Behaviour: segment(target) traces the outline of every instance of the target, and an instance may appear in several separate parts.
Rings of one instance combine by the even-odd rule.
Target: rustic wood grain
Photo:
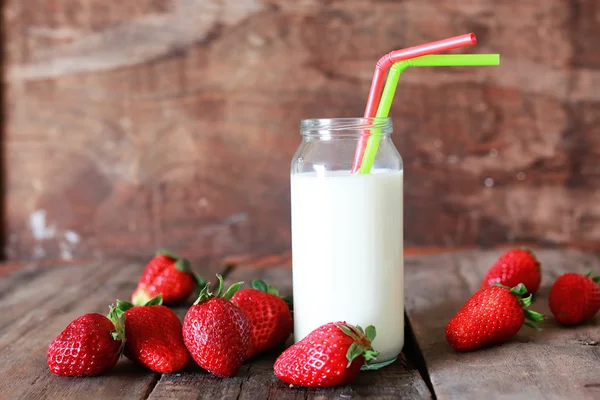
[[[66,378],[53,375],[46,365],[46,351],[51,340],[75,318],[89,312],[107,313],[109,304],[114,303],[117,298],[129,300],[143,267],[143,262],[107,261],[53,266],[43,265],[27,265],[16,272],[0,279],[0,302],[3,311],[0,315],[0,347],[2,354],[0,361],[0,399],[59,398],[97,398],[101,399],[126,398],[141,398],[150,393],[160,376],[134,364],[122,357],[115,368],[102,377],[80,378]],[[209,276],[219,272],[218,266],[208,266],[204,269],[194,268],[199,274]],[[185,309],[181,306],[179,314],[184,315]]]
[[[299,142],[299,120],[311,117],[346,117],[362,115],[373,67],[378,57],[390,50],[471,31],[478,35],[478,45],[468,51],[502,53],[501,68],[415,69],[404,75],[391,113],[395,126],[394,140],[404,157],[406,172],[406,245],[488,245],[517,241],[571,244],[600,249],[600,144],[598,133],[600,67],[597,44],[599,2],[591,0],[529,2],[481,0],[476,2],[418,1],[372,1],[144,0],[137,1],[101,0],[5,0],[2,14],[5,37],[6,191],[6,247],[9,260],[74,259],[115,255],[145,258],[159,247],[166,246],[198,261],[239,257],[246,259],[290,252],[288,164]]]
[[[299,399],[373,398],[380,399],[426,399],[431,397],[426,385],[412,365],[404,366],[399,362],[381,371],[362,372],[355,383],[351,385],[332,389],[308,389],[296,387],[292,388],[277,379],[273,372],[273,364],[278,354],[283,349],[278,349],[262,356],[243,366],[235,377],[223,379],[212,376],[196,366],[190,366],[180,373],[163,375],[151,393],[148,399],[175,399],[179,400],[198,399]]]
[[[272,371],[273,362],[284,347],[278,348],[246,363],[234,378],[228,379],[215,378],[191,363],[182,372],[165,375],[153,374],[124,359],[107,376],[81,379],[56,377],[50,373],[44,360],[48,342],[74,318],[86,312],[105,312],[107,304],[130,295],[143,264],[119,261],[107,261],[50,268],[28,265],[0,280],[0,303],[4,312],[0,315],[0,398],[168,398],[186,399],[209,398],[271,398],[275,399],[302,398],[431,398],[425,382],[415,367],[420,349],[427,371],[423,370],[438,399],[459,398],[596,399],[600,385],[598,344],[600,340],[597,318],[577,328],[560,328],[547,311],[547,296],[551,283],[561,274],[570,270],[583,272],[600,264],[600,255],[574,250],[536,250],[543,265],[542,287],[531,308],[550,316],[541,326],[540,332],[523,329],[510,343],[470,353],[455,353],[444,340],[444,328],[450,318],[478,286],[481,276],[502,251],[473,251],[448,254],[407,257],[405,270],[407,320],[413,328],[407,334],[407,364],[402,360],[380,371],[362,373],[353,385],[327,390],[309,390],[288,387],[277,380]],[[255,268],[230,266],[223,271],[227,281],[262,279],[279,287],[285,295],[291,291],[291,272],[289,268]],[[205,277],[213,276],[218,269],[198,270]],[[174,309],[183,318],[187,306]],[[413,334],[417,343],[410,341]]]
[[[548,316],[547,320],[539,326],[543,329],[538,332],[524,327],[513,341],[504,345],[468,353],[457,353],[446,343],[444,331],[446,324],[472,293],[477,290],[485,272],[502,252],[496,251],[484,251],[464,252],[434,256],[408,258],[406,265],[406,308],[408,317],[425,360],[431,381],[438,399],[516,398],[521,399],[598,399],[600,383],[599,354],[600,331],[597,317],[592,321],[576,328],[565,328],[558,325],[548,310],[547,299],[550,286],[558,276],[568,271],[585,272],[600,265],[600,256],[575,250],[537,250],[537,255],[542,264],[543,272],[542,286],[531,308]]]
[[[403,359],[380,371],[362,372],[356,382],[348,386],[324,390],[318,390],[299,388],[291,388],[277,379],[273,372],[274,361],[285,347],[281,346],[246,363],[240,370],[235,377],[224,379],[213,377],[196,366],[190,366],[180,373],[163,375],[151,393],[149,399],[175,399],[179,400],[194,399],[288,399],[367,398],[387,399],[408,398],[413,399],[430,398],[431,396],[425,382],[410,361]],[[248,287],[254,279],[261,279],[269,284],[277,286],[284,295],[291,294],[292,289],[291,272],[290,268],[255,268],[242,267],[231,270],[226,279],[227,284],[240,281],[244,281]],[[288,345],[293,342],[290,338]]]
[[[0,317],[0,347],[2,351],[0,362],[0,398],[7,399],[52,398],[138,398],[155,383],[159,376],[137,366],[125,359],[121,359],[115,368],[104,377],[82,378],[66,378],[53,375],[46,365],[46,350],[51,340],[75,318],[89,312],[107,313],[109,304],[117,298],[128,298],[135,285],[141,265],[116,262],[95,263],[77,267],[66,267],[46,268],[28,267],[0,280],[0,298],[3,311]]]
[[[245,364],[234,378],[223,379],[212,376],[192,362],[180,373],[162,375],[152,373],[122,358],[113,370],[101,377],[81,378],[64,378],[53,375],[47,367],[45,357],[47,345],[71,320],[87,312],[106,312],[106,305],[118,298],[129,298],[143,264],[111,261],[102,264],[94,263],[77,267],[67,266],[51,268],[28,266],[0,281],[0,299],[4,311],[0,317],[0,346],[3,350],[0,362],[0,398],[14,399],[27,398],[149,398],[153,399],[240,398],[272,398],[276,399],[303,398],[373,397],[383,399],[400,398],[430,398],[427,386],[411,363],[403,359],[381,371],[362,373],[359,379],[351,386],[327,390],[291,389],[276,378],[272,369],[274,361],[285,347],[281,346]],[[243,280],[262,279],[279,286],[283,293],[291,293],[291,272],[289,268],[277,268],[263,269],[239,268],[224,271],[228,282]],[[181,306],[174,309],[181,319],[185,314],[187,306]],[[206,276],[214,274],[216,270],[198,271]]]

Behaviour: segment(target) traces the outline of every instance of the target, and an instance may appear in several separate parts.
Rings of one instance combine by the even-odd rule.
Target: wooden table
[[[29,265],[0,279],[0,350],[0,399],[38,398],[159,399],[230,399],[363,398],[441,398],[479,399],[508,398],[539,399],[600,399],[600,333],[598,318],[578,328],[560,328],[551,316],[543,323],[539,332],[523,328],[515,339],[505,345],[465,354],[454,352],[444,340],[444,327],[449,319],[476,288],[484,272],[499,255],[501,251],[464,251],[448,254],[407,257],[405,277],[407,322],[405,358],[380,371],[362,373],[354,385],[326,390],[310,390],[289,387],[278,381],[272,372],[272,364],[278,353],[274,351],[244,365],[236,376],[228,379],[215,378],[192,364],[179,373],[163,375],[150,372],[123,358],[108,375],[88,378],[66,378],[54,376],[47,368],[45,356],[47,345],[71,320],[87,312],[106,312],[108,304],[119,298],[129,298],[143,265],[129,262],[94,262],[55,267]],[[596,255],[575,250],[539,250],[538,255],[543,264],[543,283],[532,309],[548,314],[547,297],[550,285],[557,276],[569,270],[583,272],[594,266],[600,272],[600,258]],[[260,278],[277,285],[285,292],[291,292],[291,272],[289,268],[252,268],[241,265],[203,270],[206,276],[222,271],[230,282]],[[183,317],[186,308],[178,308],[177,313]]]

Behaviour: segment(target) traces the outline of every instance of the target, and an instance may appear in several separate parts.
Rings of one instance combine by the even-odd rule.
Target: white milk
[[[403,255],[403,175],[401,171],[372,173],[368,175],[350,175],[350,172],[341,171],[322,174],[306,173],[291,175],[293,281],[295,342],[299,340],[316,328],[328,322],[343,321],[361,326],[374,325],[378,332],[372,347],[381,353],[376,361],[381,362],[392,359],[400,353],[404,342]]]

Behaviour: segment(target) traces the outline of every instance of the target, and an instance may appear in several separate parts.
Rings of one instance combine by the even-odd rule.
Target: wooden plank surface
[[[0,346],[2,353],[0,360],[0,399],[67,398],[114,399],[118,398],[163,399],[248,399],[252,398],[293,399],[353,398],[370,397],[383,399],[404,398],[430,399],[430,393],[415,366],[403,358],[381,371],[362,373],[357,381],[351,386],[326,390],[291,389],[275,377],[272,367],[275,359],[285,346],[280,347],[246,363],[234,378],[223,379],[212,376],[191,362],[183,371],[173,374],[162,375],[149,372],[122,358],[114,369],[104,376],[89,378],[65,378],[54,376],[46,366],[45,355],[48,344],[71,320],[87,312],[105,313],[108,305],[117,298],[129,298],[143,264],[111,262],[54,267],[27,266],[0,280],[0,299],[3,312],[0,316]],[[283,293],[291,293],[291,270],[287,268],[228,268],[224,271],[228,282],[243,280],[263,279],[280,287]],[[216,268],[197,271],[213,281]],[[188,307],[176,307],[175,311],[182,319]]]
[[[547,300],[549,289],[558,276],[569,271],[584,273],[593,268],[600,272],[600,256],[575,250],[537,250],[543,269],[542,285],[531,308],[547,315],[548,319],[539,326],[543,329],[538,332],[524,327],[513,341],[503,345],[468,353],[457,353],[446,343],[444,331],[446,324],[472,293],[477,289],[484,274],[502,252],[498,251],[486,252],[482,251],[464,252],[424,257],[408,258],[406,266],[406,306],[407,314],[425,360],[431,381],[438,399],[485,399],[504,398],[527,399],[600,399],[600,324],[598,315],[593,321],[575,328],[566,328],[558,326],[548,309]]]
[[[292,389],[277,379],[273,372],[273,363],[284,347],[271,351],[244,365],[235,377],[226,379],[213,377],[196,367],[191,367],[177,374],[163,375],[150,395],[150,399],[171,399],[175,400],[220,398],[227,399],[318,399],[341,398],[361,398],[394,399],[398,398],[425,399],[431,396],[426,384],[413,364],[403,359],[380,371],[362,372],[356,382],[349,386],[324,390],[314,390],[299,388]],[[227,283],[243,281],[248,284],[255,279],[260,279],[279,288],[281,294],[291,294],[292,285],[291,270],[287,268],[264,268],[260,269],[243,267],[233,269],[226,279]],[[288,344],[293,343],[290,338]]]
[[[45,268],[30,266],[0,280],[0,299],[2,306],[0,317],[0,399],[67,398],[71,399],[82,398],[113,399],[122,398],[139,398],[154,386],[159,376],[137,366],[123,358],[106,376],[89,378],[66,378],[53,375],[46,365],[46,351],[51,340],[75,318],[89,312],[107,313],[109,305],[117,298],[128,298],[134,288],[142,265],[134,263],[104,262],[67,267]]]
[[[600,246],[600,172],[599,165],[600,59],[597,49],[599,1],[595,0],[416,1],[162,0],[4,0],[3,6],[6,185],[6,248],[9,259],[25,260],[114,256],[144,257],[163,245],[197,260],[285,253],[290,248],[289,162],[299,143],[299,121],[304,118],[362,116],[376,59],[388,51],[472,31],[478,35],[477,53],[498,52],[503,56],[501,68],[412,69],[404,75],[390,114],[396,124],[393,139],[406,161],[406,244],[425,245],[483,245],[520,240]]]
[[[328,390],[291,389],[277,380],[272,371],[272,365],[281,348],[246,363],[235,377],[228,379],[215,378],[192,364],[178,374],[162,375],[150,373],[124,359],[106,376],[82,379],[61,378],[51,374],[44,361],[48,342],[73,319],[86,312],[106,312],[106,305],[118,298],[128,298],[134,287],[142,264],[115,261],[50,268],[29,266],[0,279],[0,303],[3,311],[0,315],[0,399],[57,398],[150,398],[154,399],[239,398],[382,398],[431,398],[426,384],[430,383],[438,399],[514,398],[519,399],[596,399],[600,393],[599,342],[598,318],[580,327],[567,329],[557,326],[551,317],[541,325],[543,331],[537,332],[523,329],[514,340],[501,346],[463,354],[455,353],[444,340],[445,324],[476,288],[483,273],[499,255],[501,251],[473,251],[447,254],[408,257],[406,261],[406,309],[411,329],[406,337],[415,336],[419,348],[409,339],[406,344],[407,366],[401,361],[380,371],[362,373],[354,385]],[[537,250],[544,269],[542,288],[532,308],[547,313],[547,295],[550,284],[560,274],[570,269],[582,272],[592,267],[600,267],[600,256],[575,250]],[[291,286],[290,268],[269,268],[227,267],[227,282],[261,278],[280,287],[284,293],[289,293]],[[199,271],[208,279],[218,270]],[[187,307],[178,307],[175,312],[182,318]]]

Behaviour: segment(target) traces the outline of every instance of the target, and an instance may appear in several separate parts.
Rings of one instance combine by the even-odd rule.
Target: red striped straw
[[[471,33],[462,35],[403,49],[393,51],[385,55],[377,62],[371,85],[367,104],[364,115],[365,118],[371,118],[375,117],[379,103],[383,87],[384,79],[390,67],[395,63],[404,60],[431,54],[438,53],[475,44],[476,40],[474,33]],[[358,172],[361,166],[368,139],[368,133],[365,133],[360,139],[356,150],[352,170],[353,174]]]

